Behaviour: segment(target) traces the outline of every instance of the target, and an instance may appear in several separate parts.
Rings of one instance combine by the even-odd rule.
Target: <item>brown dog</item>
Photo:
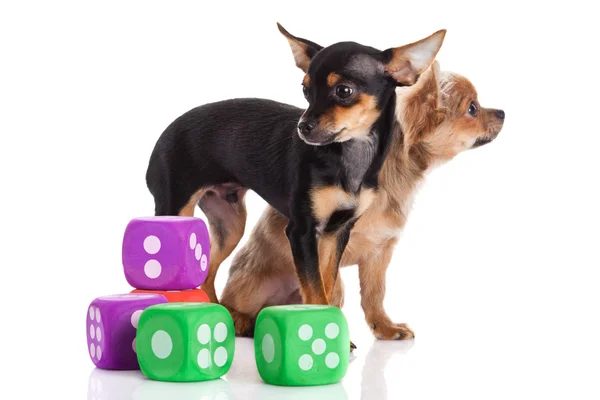
[[[437,62],[425,72],[416,85],[397,89],[398,98],[396,112],[397,122],[393,142],[380,174],[380,188],[372,204],[359,219],[351,233],[349,242],[342,257],[340,266],[358,265],[363,310],[374,335],[380,339],[411,339],[415,334],[404,324],[393,323],[382,306],[385,294],[385,273],[410,210],[413,194],[426,173],[432,168],[450,160],[461,152],[491,142],[503,128],[504,111],[480,107],[475,88],[466,77],[451,73],[440,73]],[[254,319],[264,306],[302,302],[290,247],[285,234],[287,219],[269,206],[254,229],[248,242],[235,256],[221,301],[231,312],[235,322],[236,334],[247,337],[253,335]],[[341,279],[336,279],[332,304],[342,307],[343,302],[343,290]]]

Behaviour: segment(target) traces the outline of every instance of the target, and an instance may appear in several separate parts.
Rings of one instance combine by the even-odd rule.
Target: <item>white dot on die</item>
[[[157,358],[161,359],[165,359],[171,354],[173,345],[172,340],[170,336],[166,331],[162,330],[157,330],[153,335],[151,341],[151,346],[154,354]]]
[[[137,353],[136,344],[136,339],[134,338],[132,342],[132,348],[135,353]]]
[[[312,344],[312,350],[315,354],[319,355],[324,353],[326,349],[326,344],[324,340],[322,339],[316,339]]]
[[[155,236],[151,235],[147,237],[146,237],[143,243],[144,250],[149,254],[157,254],[161,247],[161,243],[159,238]]]
[[[215,327],[214,332],[214,336],[216,341],[220,343],[222,342],[226,339],[227,335],[227,327],[224,322],[219,322]]]
[[[339,326],[335,323],[330,323],[326,326],[325,331],[325,333],[328,338],[330,339],[334,339],[338,336],[339,332]]]
[[[95,315],[97,323],[100,323],[101,321],[101,315],[99,307],[97,310],[96,308],[95,314],[97,315]]]
[[[160,263],[156,260],[152,259],[145,263],[144,270],[145,273],[148,278],[154,279],[158,277],[161,273],[162,267]]]
[[[305,324],[300,327],[298,331],[298,335],[301,340],[305,341],[309,340],[312,336],[313,332],[313,330],[311,326],[307,324]]]
[[[328,368],[332,369],[337,367],[339,364],[340,358],[339,360],[339,355],[336,353],[329,353],[326,357],[325,362]]]
[[[101,341],[102,337],[101,331],[100,327],[97,327],[96,330],[96,338],[98,341],[99,342]]]
[[[201,258],[201,264],[200,262],[201,269],[202,271],[206,271],[208,262],[207,261],[207,257],[204,253]]]
[[[227,360],[227,350],[223,347],[218,347],[215,351],[214,355],[214,359],[215,363],[218,367],[222,367],[226,362]]]
[[[210,353],[211,352],[207,349],[201,349],[199,353],[198,354],[197,361],[200,368],[204,369],[209,367],[211,362]]]
[[[206,344],[209,342],[211,335],[210,327],[206,324],[202,324],[198,329],[197,334],[198,341],[202,344]]]
[[[138,327],[140,317],[143,311],[144,310],[138,310],[134,312],[133,311],[130,321],[131,323],[134,328],[137,329]]]
[[[97,349],[96,354],[98,361],[100,361],[102,357],[102,350],[100,346],[98,346]]]
[[[94,344],[92,342],[90,345],[90,353],[93,359],[95,357],[96,349]]]
[[[202,247],[200,243],[198,243],[195,247],[195,256],[196,260],[200,261],[200,260],[202,256]]]
[[[189,242],[190,248],[191,249],[193,250],[195,247],[197,243],[196,233],[192,233],[190,236]]]
[[[92,340],[95,339],[95,329],[93,325],[90,325],[90,331],[89,329],[90,335],[90,336]]]
[[[262,350],[263,356],[265,360],[267,363],[271,363],[273,361],[275,353],[274,342],[273,338],[270,334],[266,334],[263,338],[262,343]]]
[[[89,312],[89,316],[91,320],[94,320],[94,313],[95,315],[94,307],[90,307]]]
[[[307,354],[303,354],[299,359],[299,366],[302,370],[307,371],[311,369],[313,365],[313,360],[311,356]]]

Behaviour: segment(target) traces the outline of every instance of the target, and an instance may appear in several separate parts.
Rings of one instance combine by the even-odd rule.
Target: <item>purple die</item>
[[[131,220],[127,226],[124,235],[122,251],[122,258],[125,276],[129,284],[137,289],[154,290],[181,290],[198,288],[205,280],[208,272],[210,252],[210,244],[207,226],[202,219],[193,217],[167,216],[140,217]]]
[[[140,315],[149,306],[168,302],[164,296],[156,294],[117,294],[96,298],[90,305],[87,312],[86,324],[88,351],[93,363],[100,369],[126,370],[139,369],[135,346],[136,330]]]

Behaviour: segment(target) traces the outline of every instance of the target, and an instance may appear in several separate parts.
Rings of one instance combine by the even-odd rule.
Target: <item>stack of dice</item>
[[[151,380],[179,382],[205,381],[220,378],[230,370],[235,350],[235,334],[233,320],[227,309],[220,305],[210,303],[207,296],[199,287],[206,279],[210,261],[210,242],[207,227],[202,219],[193,217],[157,216],[132,219],[125,229],[122,248],[122,260],[126,280],[135,289],[129,293],[104,296],[94,299],[88,309],[86,322],[89,356],[99,369],[124,370],[138,369]],[[254,341],[256,365],[261,378],[268,384],[290,386],[306,386],[330,384],[340,381],[346,373],[349,361],[349,337],[346,319],[338,307],[315,305],[266,306],[257,317]]]
[[[233,356],[234,335],[231,317],[225,308],[216,304],[210,304],[206,293],[198,288],[206,279],[210,261],[210,242],[207,227],[202,219],[193,217],[157,216],[132,219],[125,229],[122,246],[122,261],[126,280],[134,289],[129,293],[101,296],[92,301],[87,311],[86,328],[89,354],[94,364],[100,369],[121,370],[141,369],[143,373],[152,378],[162,380],[206,380],[220,377],[229,369]],[[196,357],[197,364],[196,373],[190,373],[194,368],[186,368],[187,374],[181,374],[181,361],[189,359],[188,354],[183,354],[189,344],[187,332],[196,323],[198,347]],[[171,376],[164,371],[175,371]]]

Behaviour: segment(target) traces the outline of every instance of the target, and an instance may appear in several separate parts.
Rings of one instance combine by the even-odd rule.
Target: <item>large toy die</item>
[[[202,284],[206,278],[210,259],[210,244],[207,226],[202,219],[193,217],[165,216],[135,218],[128,223],[124,234],[122,250],[122,260],[126,279],[130,285],[137,289],[160,290],[179,290],[196,288]]]
[[[166,297],[156,294],[116,294],[97,298],[93,300],[88,309],[86,323],[87,339],[89,354],[94,364],[100,369],[128,370],[139,369],[135,348],[136,331],[139,318],[143,310],[150,306],[167,302]]]
[[[287,305],[266,307],[257,316],[254,338],[255,358],[260,377],[268,384],[289,386],[306,386],[330,384],[340,381],[345,375],[348,367],[350,343],[347,322],[342,312],[338,307],[321,305]]]
[[[149,378],[154,380],[186,382],[211,380],[219,378],[227,373],[233,360],[235,345],[235,335],[233,321],[227,309],[219,304],[207,303],[168,303],[147,308],[141,315],[136,340],[138,358],[141,372]]]

